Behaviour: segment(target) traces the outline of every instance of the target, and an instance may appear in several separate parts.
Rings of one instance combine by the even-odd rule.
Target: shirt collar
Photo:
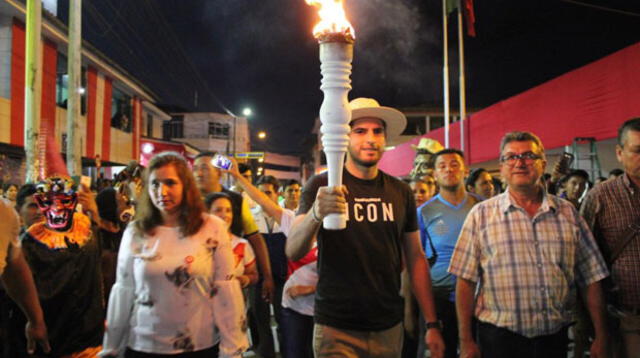
[[[509,193],[509,187],[505,192],[499,195],[499,204],[500,211],[506,214],[512,209],[522,209],[513,199]],[[554,196],[549,194],[542,188],[543,198],[542,203],[539,212],[544,212],[551,211],[554,213],[556,212],[558,207],[557,200]]]
[[[506,213],[508,212],[512,204],[511,203],[511,198],[509,194],[509,189],[507,188],[508,189],[504,192],[498,195],[498,204],[501,212]]]
[[[441,193],[436,194],[436,198],[443,203],[448,206],[452,208],[457,209],[461,207],[466,204],[467,201],[469,196],[469,193],[465,191],[465,195],[464,198],[459,204],[455,205],[449,202],[444,198],[442,197]]]
[[[628,175],[629,174],[625,172],[622,176],[622,180],[624,184],[629,191],[629,192],[631,195],[635,195],[635,194],[638,189],[635,185],[630,179]]]

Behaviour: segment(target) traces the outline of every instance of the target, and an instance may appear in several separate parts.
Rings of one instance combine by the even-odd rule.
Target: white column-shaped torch
[[[320,55],[322,80],[320,89],[324,92],[324,98],[320,110],[322,141],[328,167],[328,185],[332,187],[342,185],[342,179],[344,160],[348,145],[349,124],[351,117],[351,111],[349,107],[348,94],[352,87],[350,78],[353,53],[353,41],[349,42],[342,39],[334,40],[320,41]],[[344,229],[346,225],[346,215],[330,214],[323,221],[324,228],[333,230]]]
[[[314,29],[314,34],[320,45],[320,56],[322,80],[320,88],[324,94],[324,99],[320,109],[322,141],[328,165],[328,186],[341,186],[345,154],[348,146],[349,123],[351,118],[351,111],[349,107],[348,94],[351,89],[351,82],[350,78],[353,56],[354,32],[352,27],[346,18],[341,0],[306,0],[310,5],[320,5],[319,13],[321,20]],[[325,229],[334,230],[344,229],[346,225],[346,215],[331,214],[323,219],[323,225]]]

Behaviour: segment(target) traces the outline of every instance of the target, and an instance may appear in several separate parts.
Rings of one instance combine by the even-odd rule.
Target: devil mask
[[[38,206],[46,218],[47,226],[51,229],[59,231],[66,231],[70,228],[73,221],[73,216],[77,203],[77,196],[73,186],[73,182],[70,178],[61,176],[53,176],[45,180],[37,185],[37,192],[34,197]]]
[[[433,169],[433,165],[431,161],[433,154],[427,151],[423,150],[418,150],[418,151],[414,160],[414,165],[409,175],[413,179],[420,179],[429,173],[430,169]]]

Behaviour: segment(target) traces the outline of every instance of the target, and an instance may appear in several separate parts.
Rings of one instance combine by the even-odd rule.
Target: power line
[[[95,36],[111,39],[116,42],[106,41],[106,52],[118,62],[123,61],[129,72],[144,81],[153,83],[154,90],[159,93],[164,100],[176,104],[174,96],[184,93],[192,93],[195,89],[189,84],[202,79],[194,78],[194,73],[180,71],[189,67],[179,60],[180,56],[173,55],[167,49],[171,47],[159,40],[157,31],[151,32],[146,29],[151,28],[157,30],[158,26],[148,26],[149,22],[144,22],[147,26],[137,29],[132,27],[132,23],[143,24],[138,21],[132,21],[123,15],[122,7],[116,8],[108,2],[100,2],[99,5],[107,4],[110,8],[110,12],[103,11],[108,9],[103,8],[97,9],[96,4],[86,1],[89,16],[99,24],[107,29],[101,33],[94,31]],[[135,6],[132,11],[124,12],[132,18],[141,19],[149,19],[155,23],[159,20],[157,15],[144,7]],[[186,99],[183,95],[179,101],[184,105]],[[111,16],[108,21],[104,16]],[[123,28],[127,33],[122,34]],[[101,45],[104,41],[98,41]],[[191,76],[192,82],[188,81]],[[92,27],[88,27],[90,32]]]
[[[136,52],[130,47],[128,42],[123,39],[118,33],[117,31],[113,31],[113,26],[116,22],[110,22],[106,20],[103,16],[89,1],[83,3],[86,5],[85,8],[88,12],[96,21],[101,23],[107,26],[107,30],[102,35],[96,34],[100,37],[105,37],[107,34],[112,33],[112,38],[116,40],[127,52],[127,54],[132,55],[132,60],[136,61],[139,67],[143,68],[145,67],[142,63],[139,58],[136,57]],[[118,51],[118,46],[112,46],[112,51]]]
[[[154,11],[155,11],[157,19],[159,19],[170,39],[174,44],[176,48],[189,68],[212,99],[230,116],[237,117],[215,94],[208,85],[207,81],[204,80],[194,64],[183,48],[181,43],[163,16],[150,0],[144,0],[148,7]]]
[[[158,47],[151,47],[150,44],[156,45],[160,42],[154,36],[148,36],[148,32],[144,32],[139,29],[134,29],[130,24],[131,22],[120,13],[119,10],[114,8],[109,2],[104,2],[107,4],[115,11],[117,17],[121,19],[121,23],[129,29],[128,34],[133,35],[135,40],[136,38],[140,45],[139,51],[144,47],[148,50],[146,51],[142,50],[142,53],[147,52],[147,56],[141,55],[143,60],[153,58],[150,54],[156,54],[162,56],[162,58],[155,57],[157,61],[145,61],[140,70],[146,71],[146,72],[150,77],[154,77],[148,71],[152,63],[161,67],[162,75],[171,77],[172,82],[176,85],[181,86],[185,93],[191,89],[177,74],[177,70],[182,68],[172,61],[173,57],[169,55],[162,46]],[[143,11],[143,16],[131,16],[135,18],[149,18],[146,15],[141,7],[134,6],[133,9]],[[131,11],[129,14],[134,15]]]
[[[559,0],[564,2],[595,9],[610,12],[619,14],[624,15],[636,17],[640,17],[640,14],[638,13],[611,8],[603,6],[585,3],[580,1],[572,0]]]

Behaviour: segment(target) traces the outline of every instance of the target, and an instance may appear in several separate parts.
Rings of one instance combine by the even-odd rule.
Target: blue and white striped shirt
[[[568,201],[546,194],[537,213],[531,218],[524,209],[516,204],[508,191],[476,205],[467,216],[451,260],[449,272],[467,280],[478,282],[479,288],[476,300],[475,314],[478,319],[529,337],[533,337],[555,333],[571,322],[576,293],[576,284],[585,286],[605,278],[608,274],[603,258],[586,223]]]

